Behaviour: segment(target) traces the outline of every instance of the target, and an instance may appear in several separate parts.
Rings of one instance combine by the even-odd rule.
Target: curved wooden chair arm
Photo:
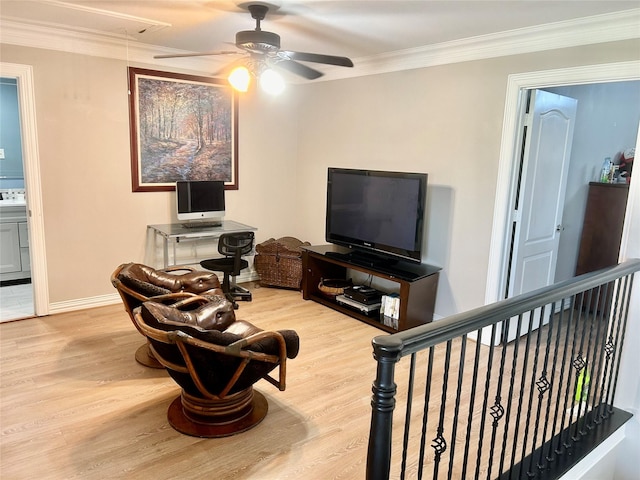
[[[231,389],[248,363],[252,360],[278,364],[278,377],[277,379],[268,374],[262,377],[283,392],[286,388],[286,363],[287,357],[285,340],[281,333],[273,331],[263,331],[241,339],[227,346],[222,346],[213,344],[200,340],[180,331],[176,331],[176,341],[180,347],[180,343],[194,345],[209,350],[244,359],[243,362],[238,368],[229,384],[225,390],[227,392]],[[278,344],[278,355],[257,352],[247,349],[253,344],[268,338],[274,338]],[[189,366],[190,362],[187,360],[188,354],[184,348],[183,355],[192,376],[197,376],[197,372]]]
[[[281,332],[263,331],[237,341],[227,346],[213,344],[196,338],[180,330],[163,331],[149,326],[145,323],[139,310],[134,313],[134,321],[139,330],[146,336],[151,339],[166,343],[172,343],[177,345],[185,361],[186,367],[195,384],[202,394],[209,398],[223,398],[231,390],[250,361],[260,361],[279,365],[277,379],[268,374],[262,377],[283,392],[286,388],[286,344]],[[221,393],[217,395],[208,392],[201,381],[187,349],[187,344],[215,352],[241,358],[242,361]],[[248,350],[247,347],[266,338],[273,338],[278,342],[278,355],[269,354]],[[164,365],[177,371],[175,365]],[[162,359],[158,357],[162,364]]]

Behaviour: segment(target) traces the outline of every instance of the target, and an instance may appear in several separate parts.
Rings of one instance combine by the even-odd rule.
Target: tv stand
[[[302,294],[304,300],[312,300],[371,325],[392,333],[432,322],[440,268],[424,264],[410,264],[402,262],[390,262],[361,264],[371,259],[362,260],[362,254],[354,255],[349,250],[333,245],[302,247],[303,251],[302,259],[303,265]],[[320,291],[318,287],[322,279],[347,279],[347,269],[354,270],[398,284],[399,289],[400,307],[397,330],[383,324],[377,316],[372,317],[336,302],[334,298],[327,296]]]

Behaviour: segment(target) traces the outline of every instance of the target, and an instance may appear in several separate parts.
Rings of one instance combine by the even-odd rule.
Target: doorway
[[[27,65],[0,63],[0,77],[15,79],[18,87],[18,99],[22,137],[22,150],[24,170],[24,187],[29,194],[26,213],[29,235],[29,256],[33,293],[33,313],[37,316],[47,315],[49,311],[44,233],[44,226],[40,178],[40,166],[38,148],[35,108],[35,95],[32,66]]]
[[[28,226],[26,214],[26,194],[24,182],[24,171],[22,155],[22,141],[17,80],[13,78],[0,77],[0,147],[0,317],[0,321],[5,321],[29,317],[34,313],[28,249]]]
[[[505,271],[505,287],[504,298],[520,295],[554,283],[562,226],[563,209],[577,114],[578,101],[574,98],[536,89],[521,92],[526,96],[521,113],[519,147],[519,155],[514,161],[515,167],[512,182],[511,231],[507,265]],[[503,341],[508,342],[528,331],[539,327],[541,319],[535,314],[525,318],[521,325],[521,331],[517,333],[516,322],[511,323],[510,332],[505,332]]]
[[[523,91],[547,87],[558,87],[566,85],[581,85],[619,81],[640,80],[640,62],[626,62],[617,64],[584,67],[510,75],[508,83],[505,110],[505,122],[502,139],[491,247],[487,282],[486,303],[492,303],[504,298],[506,289],[506,267],[509,261],[509,233],[511,214],[512,187],[511,182],[514,175],[519,123],[520,110],[523,106]],[[631,183],[629,199],[634,198],[631,191],[638,188],[638,182]],[[631,215],[632,205],[627,205],[627,215]]]

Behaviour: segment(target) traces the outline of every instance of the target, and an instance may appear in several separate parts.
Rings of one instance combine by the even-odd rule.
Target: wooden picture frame
[[[173,191],[177,180],[224,180],[226,189],[238,189],[238,100],[232,89],[226,82],[212,78],[129,67],[129,105],[132,192]]]

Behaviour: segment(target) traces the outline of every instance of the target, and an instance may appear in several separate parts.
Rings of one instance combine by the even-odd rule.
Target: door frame
[[[33,290],[34,312],[36,316],[43,316],[49,314],[49,300],[44,221],[42,201],[40,163],[36,118],[35,91],[32,66],[0,62],[0,76],[17,79],[22,141],[22,146],[25,186],[28,193],[27,208],[27,219],[29,231],[29,249]]]
[[[523,93],[527,90],[560,86],[640,80],[640,61],[632,61],[598,65],[513,74],[508,76],[499,162],[491,242],[490,246],[485,303],[490,304],[502,299],[506,280],[506,267],[508,260],[509,248],[508,239],[511,214],[510,203],[513,187],[514,169],[517,168],[516,149],[519,139],[519,131]],[[631,182],[626,217],[631,218],[634,213],[640,215],[640,208],[631,199],[638,197],[634,192],[639,189],[639,182]],[[626,221],[623,233],[623,244],[629,233]],[[621,250],[621,258],[625,257],[625,251]]]

